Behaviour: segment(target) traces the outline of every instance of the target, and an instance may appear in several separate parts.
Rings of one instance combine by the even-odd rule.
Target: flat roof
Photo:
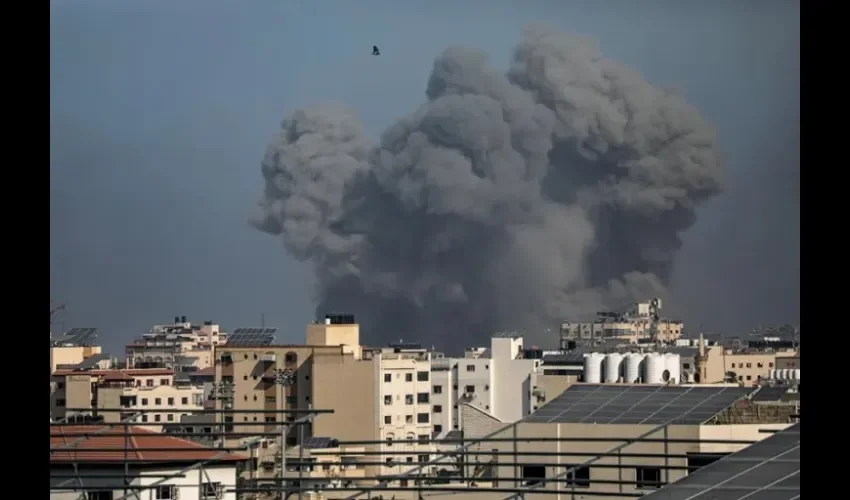
[[[687,476],[641,498],[649,500],[709,500],[713,499],[734,500],[746,499],[757,500],[794,500],[800,498],[800,425],[799,423],[702,468]]]
[[[750,392],[752,388],[731,387],[640,385],[597,384],[577,384],[568,388],[550,402],[523,420],[529,423],[586,423],[609,424],[641,424],[660,425],[665,424],[698,425],[707,421]]]

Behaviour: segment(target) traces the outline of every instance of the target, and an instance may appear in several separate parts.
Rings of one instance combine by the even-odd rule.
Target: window
[[[430,438],[430,434],[419,434],[418,437],[418,443],[421,444],[428,444]]]
[[[295,363],[297,360],[297,356],[294,352],[290,352],[286,354],[284,358],[286,363]]]
[[[405,395],[405,404],[408,405],[412,405],[414,401],[413,396],[412,394],[409,394]]]
[[[565,484],[569,487],[582,487],[586,488],[590,486],[590,468],[586,466],[584,467],[580,467],[566,474]],[[566,471],[576,466],[574,465],[566,465]]]
[[[188,403],[188,397],[182,397],[181,400],[181,404],[183,405],[187,405]]]
[[[442,432],[442,425],[438,424],[437,424],[435,425],[434,426],[434,432],[438,433]]]
[[[489,385],[485,385],[484,387],[484,391],[488,391],[489,389]]]
[[[285,399],[287,404],[296,404],[297,402],[297,396],[286,396],[286,398]]]
[[[66,400],[63,398],[58,398],[56,401],[56,406],[62,407],[66,406]]]
[[[417,374],[417,381],[424,382],[430,381],[429,380],[429,372],[427,371],[418,371]]]
[[[148,422],[148,415],[142,415],[141,419],[143,423],[144,422]]]
[[[688,363],[683,363],[682,367],[686,370],[690,369],[690,364]]]
[[[434,405],[433,408],[433,413],[442,413],[442,406],[440,405]]]
[[[763,363],[759,362],[757,364],[757,368],[763,368]]]
[[[430,394],[426,392],[424,393],[417,393],[417,403],[422,404],[428,404],[430,401]]]
[[[751,381],[752,380],[752,376],[751,375],[747,375],[746,378],[747,381]]]
[[[270,423],[276,422],[276,417],[274,416],[266,416],[265,418],[265,422]]]
[[[427,463],[429,460],[430,456],[427,454],[421,454],[423,455],[418,455],[418,462],[421,463]]]
[[[111,500],[114,498],[113,491],[91,491],[86,494],[86,500]]]
[[[475,391],[475,386],[473,385],[468,385],[464,387],[464,392],[470,393],[474,393]]]
[[[469,372],[474,372],[475,370],[475,365],[466,365],[466,371]]]
[[[752,363],[746,363],[746,367],[749,368],[753,367],[752,366]]]
[[[154,421],[156,422],[160,422],[161,420],[161,416],[160,414],[156,414],[154,417]]]
[[[169,500],[174,498],[174,486],[169,485],[167,486],[160,486],[156,487],[154,497],[157,500]]]
[[[168,414],[167,417],[167,421],[173,421],[174,419],[174,415],[172,414]]]
[[[736,366],[737,365],[733,362],[732,364],[731,362],[731,368],[735,368]]]
[[[392,395],[385,395],[384,398],[384,404],[387,405],[391,405],[392,403]]]
[[[545,466],[537,465],[524,465],[522,468],[522,477],[524,486],[531,486],[545,483]]]
[[[418,413],[417,416],[417,423],[429,423],[430,421],[430,417],[429,413]]]
[[[384,419],[384,423],[388,425],[392,423],[392,417],[390,416],[385,416]]]
[[[387,383],[391,382],[392,378],[392,375],[390,374],[384,374],[384,382]]]
[[[149,387],[153,387],[154,383],[153,379],[147,379],[146,382],[146,386]]]
[[[659,488],[662,486],[661,481],[661,467],[636,467],[636,488]]]
[[[411,373],[406,373],[405,376],[405,381],[408,382],[412,382],[413,380],[413,374]]]
[[[161,399],[162,398],[155,398],[154,403],[156,405],[160,405],[162,404]]]
[[[773,362],[769,362],[768,365],[769,368],[773,368],[774,366]]]
[[[441,394],[442,392],[442,386],[440,385],[434,385],[433,388],[433,393],[436,394]]]
[[[217,498],[218,493],[221,489],[221,482],[215,482],[213,483],[204,483],[201,497],[205,499],[210,498]]]
[[[169,397],[168,399],[167,397],[167,405],[170,406],[174,406],[174,399],[173,397]]]
[[[65,383],[63,382],[57,382],[57,389],[64,389],[65,385]]]
[[[248,380],[248,375],[246,374],[247,375],[243,375],[243,380],[247,380],[246,381]]]
[[[413,416],[411,415],[406,415],[405,418],[405,423],[408,424],[412,424],[413,422]]]
[[[167,386],[169,385],[169,379],[160,379],[160,385]]]
[[[409,456],[405,458],[407,463],[412,463],[413,461],[413,457]]]

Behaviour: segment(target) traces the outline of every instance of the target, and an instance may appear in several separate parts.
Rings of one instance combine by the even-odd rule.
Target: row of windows
[[[661,467],[642,466],[640,467],[635,467],[635,487],[639,489],[655,488],[659,488],[663,485],[662,480]],[[564,480],[564,484],[568,487],[589,488],[591,484],[591,468],[587,466],[576,468],[565,475]],[[546,466],[542,465],[524,465],[522,468],[522,478],[525,486],[531,486],[546,483]],[[566,470],[573,469],[577,465],[566,465],[562,467]]]
[[[430,423],[430,413],[416,413],[416,423],[425,424]],[[405,424],[413,424],[413,415],[405,415]],[[384,423],[388,425],[392,425],[392,416],[386,415],[384,418]]]
[[[430,396],[428,392],[424,393],[416,393],[416,404],[426,404],[430,403]],[[414,394],[406,394],[405,397],[405,405],[414,405]],[[384,405],[391,405],[393,402],[393,395],[384,395]]]
[[[166,402],[167,406],[174,406],[175,397],[168,397]],[[181,405],[189,405],[189,397],[181,397]],[[162,406],[162,398],[154,398],[154,406]],[[149,402],[148,398],[141,398],[141,406],[148,406]]]
[[[476,392],[476,385],[464,385],[464,392],[472,393]],[[443,389],[441,385],[433,385],[433,394],[443,394]],[[458,385],[454,384],[452,388],[453,388],[454,392],[458,390]],[[487,383],[484,387],[484,391],[489,391],[489,386]]]
[[[748,363],[739,362],[737,365],[738,368],[752,368],[752,363],[748,362]],[[757,368],[763,368],[763,363],[759,362],[757,364],[756,362]],[[769,362],[768,364],[768,368],[772,368],[774,367],[774,363],[773,362]],[[736,368],[736,364],[737,363],[731,363],[731,368]]]
[[[151,498],[155,500],[170,500],[180,498],[179,491],[181,488],[171,485],[159,486],[153,489],[153,494]],[[222,490],[222,483],[218,482],[212,482],[210,483],[204,483],[201,494],[201,498],[205,500],[218,498]],[[114,491],[109,491],[91,491],[86,493],[86,500],[114,500]],[[197,491],[197,485],[194,490]]]
[[[417,381],[421,382],[425,382],[429,381],[429,371],[417,371],[416,374]],[[392,381],[392,373],[384,373],[384,382],[388,383]],[[413,382],[413,373],[405,373],[405,382]],[[402,374],[397,373],[397,378]]]

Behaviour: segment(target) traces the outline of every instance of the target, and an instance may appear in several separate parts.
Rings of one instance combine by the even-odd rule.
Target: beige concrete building
[[[735,381],[748,386],[758,385],[759,381],[769,378],[771,370],[778,369],[780,361],[784,368],[791,368],[790,364],[794,363],[799,369],[799,353],[794,351],[752,350],[754,349],[735,350],[719,345],[708,347],[700,346],[700,353],[696,358],[697,370],[700,377],[698,381],[702,383],[712,384],[727,381]]]
[[[166,325],[154,325],[148,333],[126,345],[125,357],[128,368],[168,368],[177,371],[191,371],[204,369],[214,366],[213,357],[213,347],[226,343],[228,334],[221,330],[220,326],[210,321],[206,321],[201,325],[194,325],[184,317],[175,317],[175,323]]]
[[[100,346],[84,346],[68,345],[66,346],[60,345],[50,347],[50,357],[51,373],[55,372],[60,365],[77,365],[81,363],[86,359],[96,355],[102,354],[102,350]]]
[[[175,385],[173,371],[164,369],[127,369],[125,370],[91,370],[87,371],[59,370],[52,375],[55,389],[51,397],[51,417],[56,420],[66,417],[66,408],[85,409],[116,409],[121,408],[127,410],[122,412],[104,412],[103,417],[105,422],[115,422],[132,415],[139,410],[146,411],[136,422],[144,423],[146,428],[155,431],[161,430],[163,424],[171,422],[179,422],[181,417],[203,409],[203,388],[195,385]]]
[[[654,324],[656,340],[671,344],[683,334],[683,322],[676,320],[661,318],[654,319],[661,308],[661,299],[652,300],[635,304],[632,309],[624,313],[599,312],[595,321],[579,322],[565,322],[561,325],[560,334],[562,340],[592,340],[615,339],[625,342],[638,343],[650,340]]]

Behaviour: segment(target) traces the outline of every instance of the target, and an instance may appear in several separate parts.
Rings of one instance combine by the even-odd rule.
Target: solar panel
[[[752,401],[780,401],[784,395],[787,391],[787,387],[763,387],[753,396]]]
[[[780,499],[792,499],[800,497],[800,424],[796,424],[784,430],[700,469],[682,479],[665,486],[657,491],[643,497],[648,500],[708,500],[712,499],[737,500],[745,498],[753,500]]]
[[[274,340],[274,335],[278,328],[264,328],[236,328],[232,334],[228,336],[227,345],[236,346],[264,346],[273,344]]]
[[[702,424],[748,393],[750,389],[738,387],[696,387],[594,384],[573,385],[545,406],[524,420],[531,423],[577,423],[648,424],[659,425],[671,422],[679,424]]]
[[[97,328],[73,328],[57,339],[57,343],[68,343],[80,346],[92,345],[97,336]]]
[[[324,437],[310,437],[305,439],[303,443],[303,447],[307,449],[316,449],[333,448],[339,446],[339,443],[336,439]]]

